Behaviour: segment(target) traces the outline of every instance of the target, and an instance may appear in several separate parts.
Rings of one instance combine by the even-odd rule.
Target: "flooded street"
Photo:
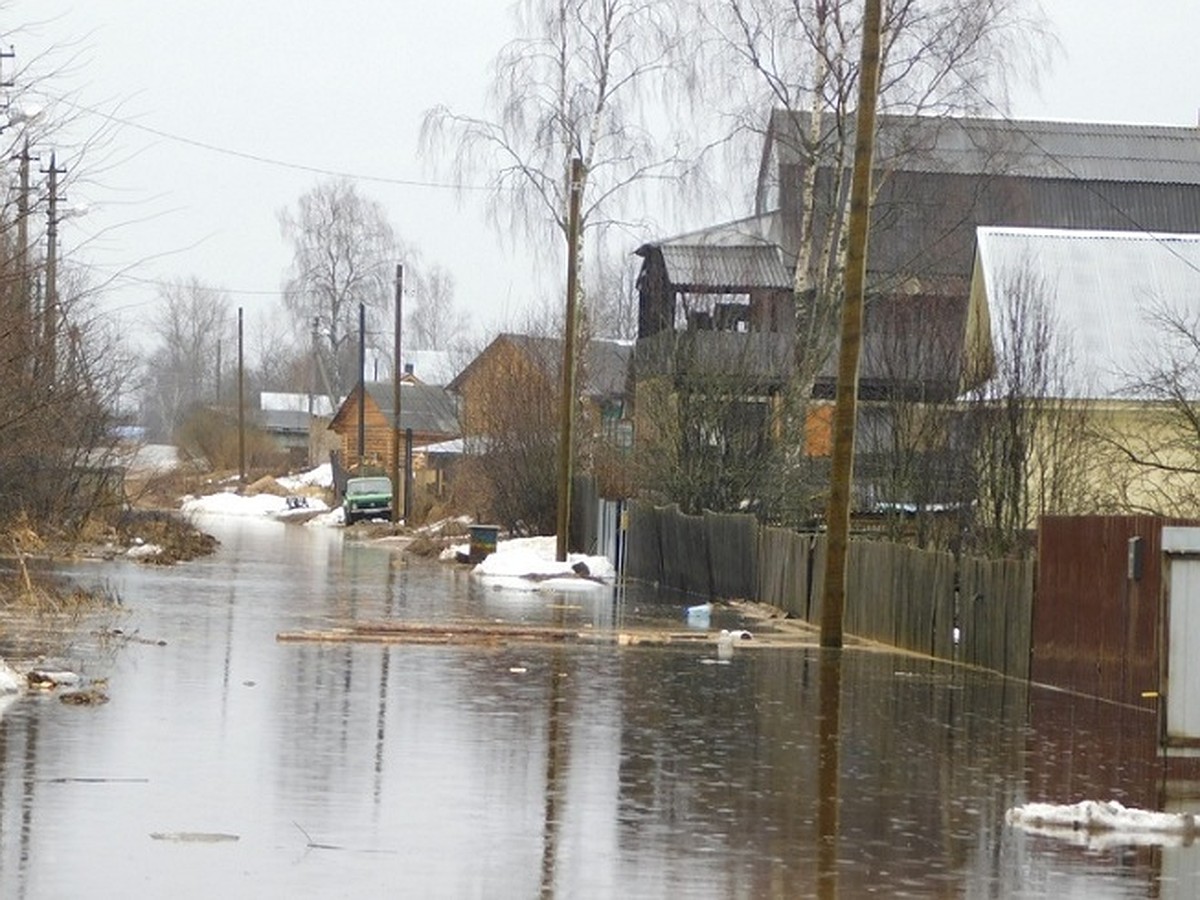
[[[464,571],[341,540],[341,531],[216,518],[200,523],[223,541],[213,558],[163,570],[124,562],[75,566],[74,576],[115,588],[128,608],[115,625],[138,638],[118,646],[83,646],[73,659],[91,674],[109,674],[109,704],[81,709],[41,695],[19,699],[0,719],[0,893],[4,898],[145,897],[806,897],[824,887],[845,897],[1188,897],[1200,887],[1198,846],[1088,846],[1024,833],[1004,825],[1005,810],[1019,802],[1117,798],[1130,805],[1188,808],[1158,777],[1146,717],[948,666],[882,652],[847,650],[842,656],[836,779],[821,778],[822,664],[816,648],[738,650],[729,665],[715,665],[712,645],[657,648],[597,646],[451,646],[276,643],[276,633],[361,619],[563,621],[601,629],[632,618],[681,617],[683,602],[606,590],[552,597],[484,589]]]

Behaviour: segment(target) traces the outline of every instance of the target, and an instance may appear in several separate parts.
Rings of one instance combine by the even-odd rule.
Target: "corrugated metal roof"
[[[972,174],[992,173],[1044,178],[1075,178],[1085,180],[1200,184],[1200,128],[1173,126],[1109,124],[1007,119],[880,115],[877,120],[876,167],[902,170]],[[808,114],[774,110],[770,128],[780,162],[796,162],[801,142],[796,132],[807,133]],[[834,121],[830,116],[826,139],[832,132]],[[847,144],[852,148],[854,138],[851,130]]]
[[[1200,235],[1020,228],[979,228],[978,233],[977,278],[981,276],[990,312],[993,342],[1001,348],[1005,338],[997,324],[1006,286],[1019,274],[1030,271],[1045,279],[1057,334],[1067,343],[1073,357],[1066,388],[1067,396],[1098,399],[1127,396],[1129,381],[1145,368],[1146,361],[1161,355],[1163,333],[1149,315],[1154,308],[1167,308],[1192,315],[1200,313]]]
[[[716,289],[739,293],[754,289],[788,289],[792,287],[792,279],[783,264],[779,248],[774,245],[763,243],[749,246],[725,246],[664,244],[659,247],[670,283],[679,290]]]
[[[645,244],[636,252],[645,258],[656,249],[661,252],[668,279],[677,290],[741,292],[756,289],[788,289],[792,287],[792,278],[783,262],[779,245],[782,225],[778,210],[763,215],[740,219]]]

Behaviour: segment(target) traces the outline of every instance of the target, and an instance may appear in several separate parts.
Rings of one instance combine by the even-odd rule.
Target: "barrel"
[[[496,550],[498,537],[499,527],[491,525],[471,525],[470,530],[469,558],[472,563],[480,562]]]

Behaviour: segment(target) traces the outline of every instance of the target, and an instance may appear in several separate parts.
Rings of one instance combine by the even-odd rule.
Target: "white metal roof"
[[[975,284],[985,289],[994,346],[1001,347],[1006,341],[998,322],[1006,286],[1016,274],[1027,271],[1044,280],[1056,333],[1073,355],[1065,392],[1068,396],[1098,399],[1128,396],[1131,379],[1146,372],[1147,361],[1161,355],[1164,338],[1161,326],[1152,321],[1148,312],[1157,307],[1191,315],[1200,314],[1200,235],[1001,227],[978,227]]]

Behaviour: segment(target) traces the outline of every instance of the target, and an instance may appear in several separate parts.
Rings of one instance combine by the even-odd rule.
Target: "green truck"
[[[363,519],[390,519],[392,514],[392,485],[389,478],[380,476],[350,478],[347,482],[343,502],[344,521],[347,526]]]

